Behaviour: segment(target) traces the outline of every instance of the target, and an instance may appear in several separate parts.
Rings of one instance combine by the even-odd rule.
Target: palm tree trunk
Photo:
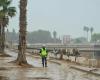
[[[5,45],[5,27],[2,27],[2,53],[4,53]]]
[[[91,42],[92,40],[92,31],[91,33]]]
[[[64,51],[60,50],[60,60],[64,59],[63,58],[63,52]]]
[[[17,61],[19,65],[23,64],[27,64],[26,55],[25,57],[26,43],[26,27],[27,23],[26,18],[27,15],[26,14],[27,0],[20,0],[20,20],[19,27],[20,25],[19,36],[19,44],[18,48],[19,52],[18,54]]]
[[[87,33],[87,43],[88,41],[88,31]]]
[[[54,37],[54,43],[56,43],[56,37]]]
[[[0,53],[2,53],[3,55],[4,51],[4,28],[1,22],[0,27]]]
[[[0,23],[0,53],[2,53],[2,33],[1,35],[2,32],[2,28],[1,30],[2,26]]]

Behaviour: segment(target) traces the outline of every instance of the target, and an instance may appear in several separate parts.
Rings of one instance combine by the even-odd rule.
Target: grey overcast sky
[[[66,34],[64,35],[71,35],[73,37],[77,37],[84,36],[83,26],[94,27],[94,32],[100,32],[100,0],[28,0],[27,15],[27,23],[28,21],[27,29],[28,31],[32,31],[40,29],[48,30],[53,32],[55,29],[57,32],[59,36]],[[16,6],[17,10],[17,16],[10,20],[9,27],[8,27],[10,31],[14,28],[15,28],[17,32],[19,30],[18,25],[19,27],[18,19],[19,21],[19,4],[19,0],[13,0],[12,6]]]

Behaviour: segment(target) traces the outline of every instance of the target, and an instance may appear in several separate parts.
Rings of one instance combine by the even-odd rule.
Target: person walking
[[[45,45],[43,45],[40,51],[40,55],[42,60],[42,63],[43,67],[47,67],[47,60],[48,52],[46,48],[45,49]]]

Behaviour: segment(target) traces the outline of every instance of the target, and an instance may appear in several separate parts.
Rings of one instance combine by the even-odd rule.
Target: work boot
[[[42,64],[44,68],[44,63],[42,63]]]
[[[45,64],[45,67],[47,67],[47,61]]]

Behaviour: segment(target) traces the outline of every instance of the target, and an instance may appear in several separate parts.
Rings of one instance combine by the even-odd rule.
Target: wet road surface
[[[100,80],[100,77],[99,76],[95,76],[87,73],[75,70],[69,67],[71,66],[67,64],[62,63],[64,64],[62,65],[60,65],[52,62],[48,62],[48,66],[47,68],[43,68],[41,63],[41,59],[33,57],[27,56],[27,59],[28,63],[32,64],[35,67],[33,68],[25,68],[15,65],[17,64],[7,63],[8,62],[14,60],[15,60],[15,59],[17,55],[16,53],[12,52],[8,53],[11,54],[13,54],[13,57],[1,58],[0,56],[0,80]]]

